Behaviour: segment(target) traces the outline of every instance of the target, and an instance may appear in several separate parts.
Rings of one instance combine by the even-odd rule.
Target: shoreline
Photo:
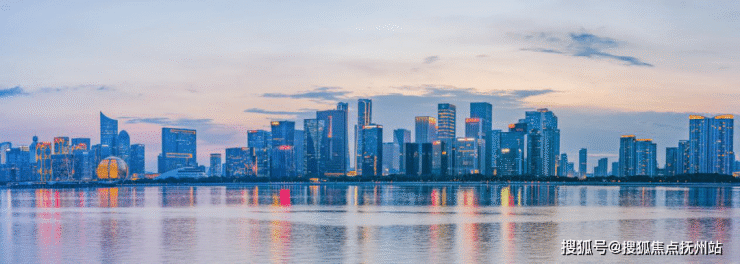
[[[232,182],[210,183],[206,182],[202,183],[94,183],[56,183],[46,184],[36,183],[34,184],[0,185],[0,189],[65,189],[88,188],[143,187],[175,187],[222,186],[226,187],[233,186],[264,186],[299,185],[382,185],[420,185],[424,186],[445,185],[475,186],[490,185],[521,185],[576,186],[616,186],[621,187],[626,186],[641,187],[740,187],[740,183],[667,182],[563,182],[541,181],[450,181],[428,182],[402,181],[369,181],[367,182]]]

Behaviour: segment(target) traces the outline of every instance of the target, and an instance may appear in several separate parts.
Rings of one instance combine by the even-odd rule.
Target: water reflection
[[[84,189],[0,189],[0,258],[8,262],[346,262],[422,262],[437,263],[460,262],[566,262],[560,254],[560,242],[565,239],[646,240],[680,241],[718,240],[730,246],[739,240],[740,213],[740,189],[731,187],[573,186],[538,184],[499,185],[493,184],[343,184],[329,185],[290,184],[286,185],[263,185],[128,187]],[[738,258],[736,251],[725,250],[727,260]],[[684,257],[686,261],[703,260]],[[584,258],[588,262],[601,260]]]

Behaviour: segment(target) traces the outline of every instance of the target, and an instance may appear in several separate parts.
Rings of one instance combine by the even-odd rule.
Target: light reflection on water
[[[678,241],[718,240],[724,243],[724,256],[670,256],[671,261],[704,262],[737,262],[740,257],[738,250],[740,189],[731,187],[563,186],[542,184],[526,185],[445,184],[323,185],[296,184],[292,185],[258,185],[163,187],[153,186],[83,189],[0,189],[0,255],[2,262],[23,263],[86,262],[199,262],[420,262],[433,263],[605,261],[636,262],[663,262],[666,256],[561,256],[562,239]]]

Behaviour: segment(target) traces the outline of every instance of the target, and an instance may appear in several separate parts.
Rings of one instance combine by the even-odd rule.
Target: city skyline
[[[735,112],[736,84],[740,38],[736,37],[734,12],[740,10],[736,1],[626,4],[617,2],[523,3],[480,1],[449,8],[441,3],[385,2],[339,5],[256,3],[185,3],[176,7],[163,3],[131,3],[101,2],[91,6],[65,2],[40,5],[15,1],[0,9],[0,44],[4,48],[0,60],[0,116],[4,122],[23,126],[0,126],[1,140],[27,144],[29,135],[37,135],[49,142],[53,137],[83,135],[97,142],[97,136],[85,128],[97,125],[97,117],[76,114],[101,111],[118,120],[134,141],[147,145],[147,170],[151,171],[160,152],[158,127],[186,127],[198,130],[199,163],[207,164],[209,154],[246,141],[248,129],[269,130],[269,121],[309,119],[316,110],[330,109],[339,101],[350,102],[351,113],[356,111],[356,98],[375,100],[373,120],[387,129],[414,129],[408,123],[416,116],[437,117],[437,103],[458,105],[456,132],[461,135],[467,102],[490,102],[493,106],[492,128],[503,130],[526,110],[547,108],[559,115],[562,151],[574,158],[580,148],[588,148],[588,164],[596,164],[600,158],[616,159],[619,149],[609,142],[623,134],[637,134],[652,138],[658,146],[658,163],[664,163],[665,146],[687,138],[686,114],[714,115]],[[349,139],[354,139],[355,114],[349,115]]]

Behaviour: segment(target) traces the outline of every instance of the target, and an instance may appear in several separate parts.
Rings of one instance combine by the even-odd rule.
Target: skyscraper
[[[534,111],[527,111],[525,114],[525,121],[527,124],[528,134],[535,130],[539,131],[541,139],[538,141],[539,147],[537,148],[541,153],[536,154],[532,153],[528,153],[528,156],[540,157],[541,161],[533,161],[533,162],[542,164],[538,167],[542,170],[538,172],[529,172],[530,174],[537,175],[551,176],[556,174],[556,164],[558,156],[560,152],[560,131],[558,128],[558,120],[554,113],[545,108]]]
[[[339,102],[336,110],[317,111],[317,119],[324,124],[322,139],[320,150],[319,171],[324,176],[345,176],[349,165],[348,133],[347,110],[347,104]]]
[[[295,156],[294,152],[295,122],[291,121],[271,121],[272,151],[270,162],[270,178],[291,178],[297,176],[296,171]]]
[[[486,137],[486,132],[484,129],[483,120],[479,118],[466,118],[465,121],[465,138],[485,139]]]
[[[129,159],[130,159],[129,168],[131,175],[141,175],[145,174],[145,144],[133,144],[130,148],[130,155]]]
[[[402,173],[406,172],[405,165],[405,143],[411,143],[410,131],[405,129],[397,129],[393,131],[393,140],[395,144],[399,147],[399,152],[398,150],[399,155],[398,160],[399,158],[399,172]]]
[[[358,175],[362,175],[363,164],[363,154],[364,150],[362,148],[364,147],[363,142],[364,136],[362,135],[364,126],[372,124],[372,101],[369,99],[358,99],[358,116],[357,123],[355,127],[355,169]]]
[[[495,146],[496,144],[500,142],[500,131],[498,131],[499,135],[493,135],[496,133],[492,131],[492,106],[490,103],[482,102],[474,102],[470,104],[470,117],[480,119],[482,123],[482,129],[485,135],[484,139],[486,145],[485,150],[486,148],[485,161],[483,174],[490,175],[495,173],[493,172],[498,170],[497,165],[500,149]]]
[[[448,142],[452,142],[456,137],[456,106],[452,104],[446,103],[439,103],[438,106],[438,135],[437,139],[444,140]]]
[[[3,142],[1,143],[0,144],[0,165],[8,163],[7,162],[7,153],[12,147],[12,143],[10,142]]]
[[[678,149],[677,147],[667,147],[666,149],[665,170],[665,175],[668,176],[674,176],[677,174],[676,171],[678,160],[679,160]]]
[[[90,150],[91,145],[91,141],[90,138],[72,138],[71,141],[71,148],[74,150]]]
[[[37,180],[42,181],[46,181],[51,180],[52,176],[52,162],[51,158],[52,152],[52,146],[51,142],[37,142],[35,145],[35,154],[36,172]]]
[[[366,176],[377,177],[382,176],[383,171],[382,167],[383,151],[383,127],[379,125],[371,124],[364,126],[362,131],[363,139],[363,149],[361,166],[362,168],[362,176]]]
[[[116,155],[115,151],[116,145],[116,139],[118,135],[118,121],[110,118],[106,116],[100,111],[100,142],[101,148],[106,149],[102,152],[109,155]]]
[[[404,155],[405,171],[405,176],[419,176],[421,172],[420,167],[420,161],[421,157],[420,150],[420,143],[405,143],[404,149],[405,153]]]
[[[248,147],[252,148],[254,152],[256,159],[256,173],[257,177],[269,177],[270,166],[271,144],[272,146],[270,132],[263,130],[249,130],[248,133]]]
[[[485,142],[483,139],[469,138],[457,138],[455,142],[455,156],[454,174],[459,176],[464,175],[479,174],[483,172],[481,170],[484,165],[485,159],[484,155],[485,153]]]
[[[296,166],[296,170],[295,174],[298,176],[303,176],[305,168],[304,149],[305,131],[296,129],[294,139],[294,150],[295,158],[294,158]]]
[[[677,160],[676,167],[676,174],[678,175],[689,174],[691,169],[691,151],[690,144],[688,140],[680,140],[678,146]]]
[[[173,170],[185,167],[197,167],[197,159],[196,130],[177,128],[168,128],[164,127],[162,130],[162,152],[158,158],[158,173],[164,173]]]
[[[568,161],[568,157],[566,153],[562,153],[559,161],[558,172],[558,176],[563,177],[569,176],[568,175],[567,167]]]
[[[657,157],[656,144],[650,139],[636,139],[635,146],[635,175],[642,176],[657,176],[657,162],[656,155]]]
[[[130,139],[129,135],[125,130],[121,130],[116,140],[116,145],[117,143],[116,150],[117,156],[126,162],[129,166],[130,173],[131,173],[130,158],[131,153],[130,152]]]
[[[587,149],[585,148],[581,148],[579,151],[579,171],[580,177],[586,177],[587,175]]]
[[[383,175],[398,174],[400,165],[399,164],[399,148],[396,143],[390,142],[386,143],[383,143]]]
[[[619,162],[619,176],[621,177],[632,176],[636,175],[635,167],[636,167],[635,147],[636,139],[635,135],[623,135],[620,139]]]
[[[320,175],[319,170],[319,160],[321,159],[320,152],[320,145],[322,142],[323,130],[325,126],[323,120],[311,119],[304,119],[304,161],[305,171],[302,173],[308,177],[316,177]]]
[[[256,161],[256,157],[254,154],[254,149],[250,147],[238,147],[236,148],[229,148],[225,149],[225,153],[224,174],[225,177],[247,177],[256,175],[257,169],[255,166]]]
[[[594,176],[600,177],[604,177],[608,176],[609,165],[608,158],[602,158],[598,160],[597,165],[594,170]]]
[[[62,154],[70,154],[70,142],[69,137],[55,137],[54,140],[54,148],[53,152],[55,155]]]
[[[222,175],[221,171],[222,167],[222,160],[221,153],[211,153],[210,155],[210,159],[209,176],[212,177],[219,177]]]
[[[437,132],[436,119],[432,117],[424,116],[417,116],[415,119],[415,136],[416,134],[415,143],[431,143],[436,140],[437,136]]]
[[[695,115],[690,115],[690,132],[689,139],[691,151],[690,164],[690,173],[715,173],[728,175],[732,175],[732,169],[734,161],[733,141],[734,127],[734,115],[721,115],[711,118]]]
[[[500,174],[504,176],[523,175],[526,173],[526,167],[525,160],[527,136],[527,124],[525,123],[509,124],[509,132],[501,132],[501,139],[500,156],[498,164],[498,170]]]

